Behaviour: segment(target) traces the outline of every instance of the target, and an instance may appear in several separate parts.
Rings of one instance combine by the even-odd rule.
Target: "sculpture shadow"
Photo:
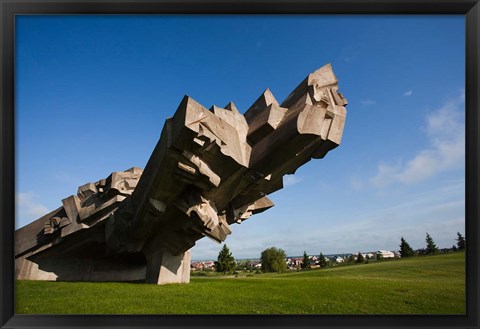
[[[36,264],[40,271],[47,272],[45,279],[55,281],[84,281],[117,282],[145,282],[146,270],[146,260],[142,253],[138,253],[127,258],[123,258],[117,255],[108,255],[103,244],[96,242],[91,242],[81,250],[77,250],[61,255],[51,255],[51,253],[39,253],[28,258],[28,260]]]

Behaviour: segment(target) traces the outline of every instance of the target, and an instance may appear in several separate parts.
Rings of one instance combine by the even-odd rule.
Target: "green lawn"
[[[465,304],[465,253],[455,253],[444,255],[417,257],[395,261],[388,261],[318,270],[280,274],[267,274],[239,277],[191,277],[191,284],[179,284],[158,286],[148,284],[18,281],[16,288],[16,314],[23,314],[464,314]]]

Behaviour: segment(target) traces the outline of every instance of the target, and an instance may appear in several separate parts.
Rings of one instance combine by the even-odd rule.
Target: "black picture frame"
[[[480,7],[478,0],[358,0],[299,0],[189,0],[101,1],[97,0],[87,1],[46,0],[36,1],[14,0],[0,0],[1,34],[1,74],[0,97],[1,101],[0,120],[1,127],[0,142],[0,224],[1,230],[0,241],[1,249],[0,294],[1,298],[0,319],[1,328],[54,328],[61,327],[104,328],[108,327],[149,328],[237,328],[241,327],[254,328],[354,328],[359,327],[382,328],[479,328],[479,249],[480,231],[478,226],[480,137],[479,132],[479,89]],[[24,15],[38,14],[377,14],[465,14],[466,60],[466,237],[467,244],[466,257],[467,267],[466,276],[467,292],[466,315],[446,316],[414,315],[357,315],[193,315],[189,316],[177,315],[14,315],[14,264],[15,168],[14,135],[15,124],[14,99],[14,27],[15,15]]]

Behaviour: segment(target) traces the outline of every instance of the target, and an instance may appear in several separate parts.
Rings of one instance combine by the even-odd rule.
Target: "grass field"
[[[159,286],[150,284],[18,281],[16,287],[16,314],[464,314],[465,304],[465,253],[454,253],[442,255],[420,257],[391,261],[281,274],[265,274],[225,278],[217,277],[192,277],[190,284],[179,284]]]

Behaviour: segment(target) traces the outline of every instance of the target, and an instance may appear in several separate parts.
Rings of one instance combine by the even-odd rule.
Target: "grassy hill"
[[[465,304],[465,253],[454,253],[442,255],[420,257],[391,261],[281,274],[265,274],[224,278],[218,277],[192,277],[191,283],[159,286],[148,284],[18,281],[16,288],[16,314],[23,314],[464,314]]]

